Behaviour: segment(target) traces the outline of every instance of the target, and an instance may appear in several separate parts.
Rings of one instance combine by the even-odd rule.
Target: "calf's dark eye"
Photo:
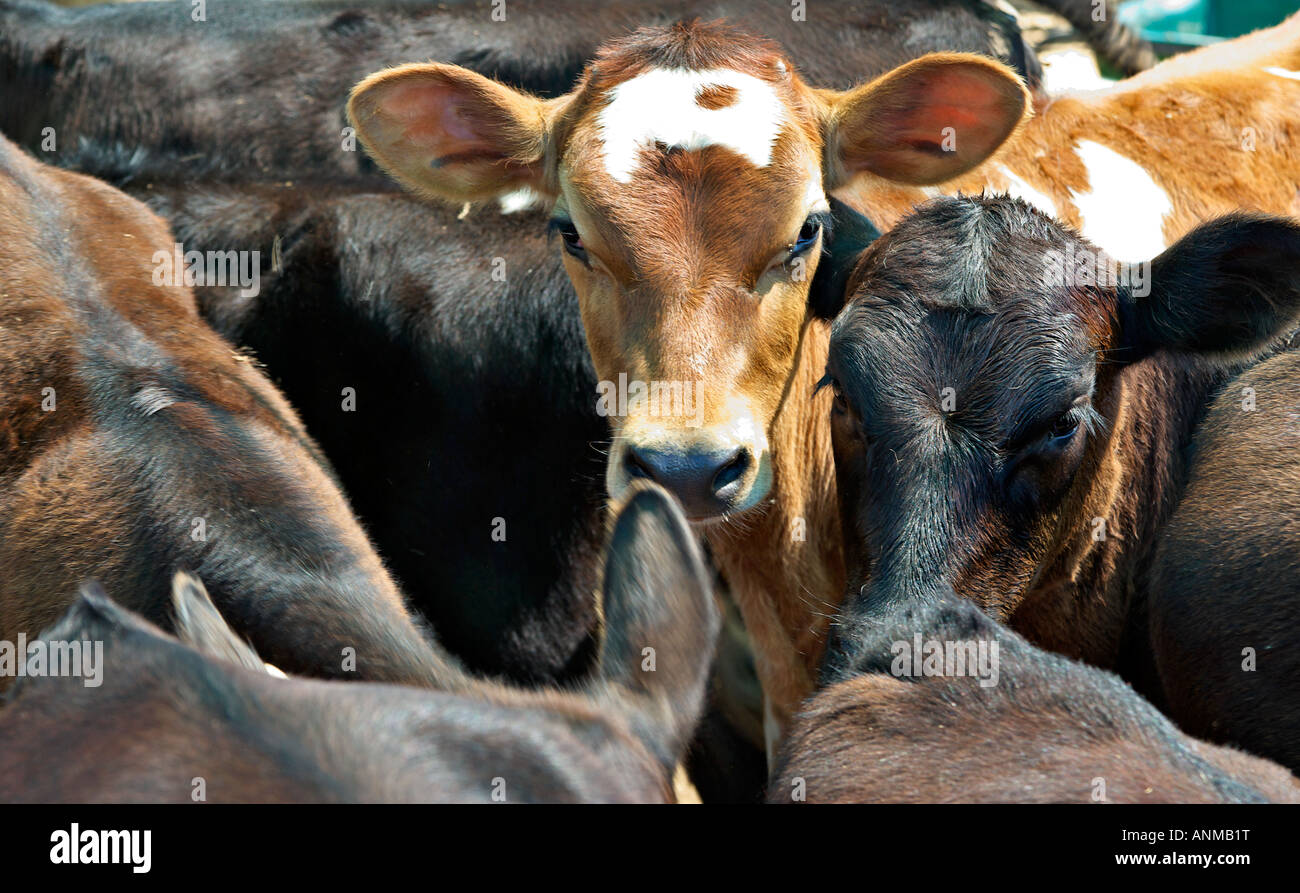
[[[791,250],[791,256],[800,254],[810,249],[816,242],[822,231],[822,222],[815,218],[809,218],[804,223]]]
[[[553,219],[550,223],[550,229],[559,234],[563,242],[566,252],[586,263],[588,258],[587,251],[579,233],[571,220],[561,219]]]
[[[1080,421],[1076,413],[1071,412],[1060,417],[1053,425],[1049,432],[1049,440],[1055,444],[1061,444],[1072,438],[1079,428]]]

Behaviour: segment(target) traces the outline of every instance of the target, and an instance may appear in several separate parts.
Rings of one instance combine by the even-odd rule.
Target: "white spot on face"
[[[1055,203],[1046,195],[1030,186],[1027,182],[1004,165],[999,168],[1008,181],[1006,193],[1011,196],[1021,199],[1041,211],[1051,216],[1057,216],[1057,209]]]
[[[1133,161],[1100,144],[1086,140],[1079,143],[1077,153],[1087,170],[1090,190],[1072,195],[1081,218],[1082,235],[1117,260],[1131,262],[1150,260],[1168,246],[1163,231],[1164,217],[1173,210],[1170,198],[1145,169]]]
[[[609,90],[608,102],[598,116],[598,127],[603,144],[606,170],[615,181],[630,182],[641,148],[656,144],[693,151],[716,145],[732,149],[758,167],[770,165],[774,145],[786,121],[785,107],[771,86],[754,76],[727,69],[692,71],[681,69],[654,69],[622,83]],[[734,102],[722,108],[709,109],[699,106],[695,98],[708,87],[731,87],[736,93]]]
[[[1291,71],[1278,67],[1267,67],[1264,71],[1279,77],[1300,81],[1300,71]]]
[[[698,352],[691,355],[687,358],[687,365],[691,373],[698,379],[702,379],[708,367],[708,355],[703,352]]]
[[[805,206],[808,213],[819,211],[828,211],[830,207],[825,195],[822,179],[822,174],[818,165],[809,159],[806,166],[807,181],[805,192]]]

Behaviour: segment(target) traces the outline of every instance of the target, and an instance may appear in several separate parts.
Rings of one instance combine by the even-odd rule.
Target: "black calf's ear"
[[[837,198],[829,198],[832,220],[831,231],[823,249],[809,293],[809,306],[814,316],[821,319],[832,320],[844,306],[848,281],[862,251],[881,234],[867,218]]]
[[[617,696],[631,696],[633,728],[668,769],[680,759],[699,717],[720,622],[700,551],[676,502],[659,486],[639,481],[617,516],[607,554],[603,589],[605,633],[599,663],[600,681],[614,684]]]
[[[1134,298],[1125,315],[1125,343],[1142,355],[1163,348],[1215,356],[1228,361],[1247,357],[1267,347],[1270,341],[1286,333],[1300,319],[1300,224],[1286,218],[1249,214],[1234,214],[1200,225],[1151,262],[1151,294]]]

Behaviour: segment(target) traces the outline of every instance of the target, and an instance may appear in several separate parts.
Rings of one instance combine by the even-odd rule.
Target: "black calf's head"
[[[1277,218],[1234,216],[1201,226],[1147,265],[1116,266],[1076,235],[1015,199],[959,198],[930,202],[874,243],[863,255],[850,280],[846,307],[834,323],[826,382],[835,388],[832,428],[848,556],[856,578],[850,581],[850,612],[873,612],[894,601],[932,597],[948,588],[1004,618],[1012,612],[1052,548],[1063,517],[1080,512],[1078,480],[1096,477],[1104,440],[1122,406],[1116,380],[1123,366],[1165,348],[1232,360],[1262,349],[1300,315],[1300,226]]]

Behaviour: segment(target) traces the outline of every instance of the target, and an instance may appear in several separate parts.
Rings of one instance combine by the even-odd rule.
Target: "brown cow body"
[[[1300,781],[1275,763],[1188,737],[1115,675],[1038,649],[967,602],[952,600],[931,605],[910,605],[879,619],[857,644],[855,664],[811,699],[795,719],[768,792],[768,802],[935,803],[1217,803],[1300,802]],[[936,665],[943,674],[924,673],[900,658],[919,638],[924,647],[954,651],[982,647],[996,659],[997,676]]]
[[[261,373],[200,321],[189,287],[154,284],[157,251],[170,256],[174,240],[163,222],[136,201],[93,179],[40,165],[0,138],[0,519],[0,640],[34,636],[61,616],[82,580],[97,579],[125,604],[161,626],[169,623],[167,596],[171,574],[182,567],[203,575],[225,615],[269,660],[288,671],[327,676],[352,675],[343,649],[353,648],[356,678],[441,685],[458,678],[413,622],[398,592],[291,408]]]
[[[1300,625],[1300,354],[1295,347],[1238,375],[1215,397],[1198,427],[1181,498],[1161,531],[1150,572],[1150,634],[1155,654],[1156,672],[1167,710],[1190,734],[1226,742],[1300,766],[1300,709],[1288,709],[1300,671],[1300,654],[1290,633]],[[1243,673],[1247,661],[1257,669]]]
[[[1300,80],[1300,18],[1298,14],[1278,26],[1171,58],[1151,69],[1106,89],[1062,95],[1048,100],[995,158],[965,176],[927,188],[866,187],[856,201],[882,229],[892,225],[916,205],[938,194],[976,194],[986,190],[1012,194],[1070,225],[1121,261],[1145,260],[1207,218],[1239,210],[1300,215]]]
[[[97,688],[71,676],[24,678],[0,713],[0,802],[546,802],[662,802],[674,799],[670,780],[700,713],[718,621],[701,556],[679,511],[662,491],[643,488],[633,493],[614,525],[605,572],[605,634],[597,671],[580,689],[536,691],[483,683],[472,696],[395,685],[277,678],[262,671],[257,657],[226,628],[199,585],[179,574],[173,596],[181,637],[207,653],[183,645],[99,593],[86,593],[42,639],[48,643],[103,643]],[[645,650],[654,649],[654,663],[646,667]]]

